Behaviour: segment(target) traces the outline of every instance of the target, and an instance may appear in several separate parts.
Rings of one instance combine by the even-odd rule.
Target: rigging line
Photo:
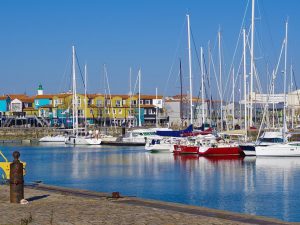
[[[180,44],[182,37],[184,28],[186,24],[186,21],[184,17],[184,22],[181,29],[179,37],[177,44],[177,46],[175,50],[175,55],[174,53],[173,61],[169,70],[168,76],[167,83],[165,86],[163,93],[163,96],[166,96],[166,91],[167,93],[168,85],[171,77],[172,71],[173,73],[173,68],[176,60],[176,56],[178,52],[180,45]]]
[[[66,85],[68,81],[67,82],[68,77],[70,79],[71,76],[66,76],[67,71],[69,66],[70,66],[71,61],[69,57],[69,55],[67,58],[65,67],[64,72],[62,76],[62,78],[63,78],[61,82],[58,90],[61,92],[65,92],[63,90],[63,86],[65,86],[65,85],[69,87],[70,87],[70,83],[71,83],[70,81],[69,85]]]
[[[215,79],[216,79],[216,83],[219,95],[220,98],[221,96],[221,91],[220,93],[219,83],[217,77],[216,73],[217,75],[214,63],[212,56],[211,54],[211,61],[214,73]]]
[[[228,74],[227,73],[228,77],[229,77],[231,73],[231,71],[233,67],[234,61],[237,51],[241,36],[242,32],[245,22],[248,9],[250,0],[248,0],[247,3],[244,13],[243,18],[240,29],[238,39],[236,43],[236,44],[232,60]]]
[[[241,74],[239,74],[239,72],[241,68],[243,60],[243,57],[241,57],[238,69],[236,73],[237,74],[236,79],[234,79],[235,82],[234,83],[235,88],[237,85],[238,79]],[[234,93],[232,91],[230,98],[229,98],[231,102],[231,98],[233,101],[233,97]]]
[[[81,77],[84,87],[85,89],[86,87],[84,80],[83,75],[80,64],[79,65],[78,55],[77,57],[77,52],[75,52],[76,61],[78,66]]]
[[[271,51],[273,51],[273,54],[271,55],[275,55],[275,50],[274,52],[275,47],[273,37],[272,38],[270,27],[268,17],[266,9],[265,11],[264,1],[262,1],[258,2],[257,4],[259,8],[260,9],[259,5],[260,6],[259,2],[260,3],[261,2],[262,10],[265,16],[263,21],[267,22],[266,23],[267,30],[270,37],[271,43],[270,42],[271,46]]]
[[[292,72],[295,88],[296,86],[296,90],[298,99],[298,104],[300,104],[300,98],[298,89],[295,75],[294,70],[292,67]]]

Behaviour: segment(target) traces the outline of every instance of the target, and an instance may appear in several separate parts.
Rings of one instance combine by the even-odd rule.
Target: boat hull
[[[65,142],[66,144],[77,145],[100,145],[101,143],[101,139],[94,138],[78,137],[68,137]]]
[[[237,146],[225,146],[223,147],[200,147],[199,150],[199,155],[202,156],[232,156],[236,155],[237,156],[242,154],[242,150]]]
[[[247,156],[254,156],[256,155],[255,146],[254,144],[241,144],[243,145],[239,145],[240,149],[242,150],[246,157]]]
[[[299,157],[300,155],[300,146],[294,146],[287,144],[283,144],[281,145],[263,146],[257,146],[256,149],[256,156],[266,156],[283,157]]]
[[[174,145],[174,149],[173,153],[176,154],[198,154],[199,150],[199,147],[197,146],[192,146],[178,145]]]
[[[61,135],[56,135],[58,136],[46,136],[42,138],[39,139],[39,142],[53,142],[60,143],[64,143],[66,139],[66,137]]]

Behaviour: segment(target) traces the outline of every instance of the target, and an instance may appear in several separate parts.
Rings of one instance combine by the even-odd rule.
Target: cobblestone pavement
[[[5,185],[0,185],[0,225],[23,224],[40,224],[38,225],[49,224],[65,225],[74,224],[78,225],[101,224],[135,224],[142,225],[146,224],[151,225],[166,224],[164,225],[179,224],[212,224],[216,225],[243,224],[248,224],[228,220],[198,215],[172,210],[139,205],[130,204],[126,203],[126,198],[123,203],[122,200],[114,200],[107,198],[89,198],[71,195],[31,189],[25,188],[25,198],[29,200],[29,203],[25,205],[9,203],[9,187]],[[173,204],[168,203],[169,206]],[[231,218],[229,214],[229,219]]]

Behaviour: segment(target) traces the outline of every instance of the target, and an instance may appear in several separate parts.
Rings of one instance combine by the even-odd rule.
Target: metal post
[[[20,203],[21,200],[24,199],[24,187],[23,168],[23,162],[22,164],[19,160],[20,154],[18,151],[14,151],[13,154],[14,161],[10,164],[10,202],[13,203]]]

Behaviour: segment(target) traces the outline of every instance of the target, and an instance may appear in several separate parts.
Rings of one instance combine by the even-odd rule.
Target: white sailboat
[[[75,52],[75,48],[76,47],[72,46],[72,67],[73,87],[73,97],[72,101],[73,113],[73,131],[72,135],[68,136],[65,141],[66,144],[77,145],[99,145],[101,144],[101,140],[97,133],[96,134],[95,136],[89,135],[87,136],[84,131],[83,136],[80,136],[78,124],[78,105],[76,89],[76,73]],[[85,78],[86,76],[86,68],[85,70]],[[85,90],[86,88],[86,83],[85,85]],[[85,105],[86,103],[86,98],[85,100]]]
[[[288,33],[288,22],[286,22],[285,31],[285,37],[284,42],[285,46],[285,50],[284,81],[284,103],[283,124],[283,128],[282,135],[285,143],[281,143],[269,146],[257,146],[256,149],[256,156],[300,156],[300,142],[287,142],[286,136],[286,84],[287,64],[287,53]]]

